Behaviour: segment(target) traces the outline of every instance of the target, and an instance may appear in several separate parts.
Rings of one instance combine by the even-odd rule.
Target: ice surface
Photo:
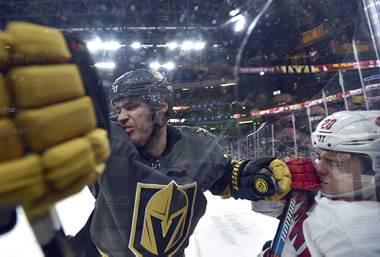
[[[277,220],[251,211],[251,206],[249,201],[227,199],[229,200],[223,200],[218,197],[207,193],[208,207],[206,214],[200,221],[190,241],[190,244],[186,251],[186,257],[229,257],[233,256],[240,257],[249,257],[256,256],[265,242],[273,238],[278,224]],[[1,256],[6,257],[18,257],[22,256],[35,257],[39,257],[43,256],[28,224],[22,209],[18,209],[18,222],[15,228],[10,232],[4,235],[0,236],[0,242]],[[92,210],[94,204],[94,200],[88,190],[84,189],[80,193],[61,202],[57,205],[57,209],[66,233],[73,235],[83,226]]]

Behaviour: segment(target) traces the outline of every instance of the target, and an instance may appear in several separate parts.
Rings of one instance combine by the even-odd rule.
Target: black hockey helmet
[[[144,69],[139,69],[132,71],[128,72],[117,78],[111,88],[110,98],[110,102],[113,107],[116,101],[122,99],[122,98],[133,97],[139,98],[144,101],[148,102],[148,103],[154,112],[157,111],[162,100],[166,100],[169,106],[169,113],[172,107],[173,87],[167,80],[165,76],[158,72],[152,70]]]

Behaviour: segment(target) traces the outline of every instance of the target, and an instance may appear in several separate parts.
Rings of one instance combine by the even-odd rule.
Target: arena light
[[[181,49],[185,51],[187,51],[192,49],[194,44],[193,43],[192,41],[186,41],[181,44]]]
[[[149,66],[151,69],[158,70],[161,66],[159,62],[156,61],[151,63],[150,62]]]
[[[219,86],[223,87],[235,86],[238,85],[234,82],[230,83],[224,83]]]
[[[201,50],[205,48],[206,43],[202,41],[198,41],[200,42],[195,42],[193,48],[196,50]]]
[[[102,41],[98,38],[95,39],[86,43],[86,45],[88,49],[90,52],[94,52],[100,50],[102,47]]]
[[[117,50],[123,46],[119,42],[115,41],[110,41],[108,42],[103,42],[103,48],[104,50],[113,51]]]
[[[169,119],[169,123],[182,123],[186,122],[186,119]]]
[[[95,38],[97,39],[87,42],[86,44],[89,51],[94,52],[101,50],[113,51],[117,50],[123,46],[122,44],[121,44],[117,41],[106,41],[104,42],[99,39],[101,38]]]
[[[170,49],[168,50],[173,50],[177,48],[178,46],[179,45],[175,42],[170,42],[165,45]]]
[[[131,48],[136,49],[140,49],[142,46],[140,42],[136,41],[131,44]]]
[[[235,32],[239,32],[243,30],[245,28],[246,22],[246,17],[244,15],[240,14],[236,16],[231,19],[232,22],[235,22],[234,29]]]
[[[164,68],[168,70],[173,70],[175,68],[175,64],[172,62],[170,61],[165,63],[161,66]]]
[[[116,66],[117,65],[113,62],[99,62],[94,64],[96,68],[101,69],[114,69]]]
[[[240,11],[240,9],[238,8],[231,10],[229,13],[230,16],[236,16]]]
[[[240,124],[246,124],[253,123],[253,120],[249,120],[247,121],[243,121],[237,122]]]

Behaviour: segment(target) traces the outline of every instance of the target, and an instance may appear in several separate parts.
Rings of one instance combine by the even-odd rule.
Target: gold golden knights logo
[[[131,235],[129,243],[129,247],[137,256],[152,257],[156,256],[169,257],[176,253],[188,236],[192,218],[197,185],[195,182],[187,185],[179,186],[173,181],[167,185],[159,185],[138,183],[136,193],[136,198],[133,218]]]

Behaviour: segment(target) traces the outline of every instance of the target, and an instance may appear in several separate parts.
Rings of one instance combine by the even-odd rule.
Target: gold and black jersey
[[[203,194],[207,189],[216,194],[221,194],[228,182],[224,180],[229,160],[223,156],[223,150],[213,135],[190,127],[168,127],[168,145],[162,156],[153,160],[145,159],[130,141],[124,131],[113,124],[111,132],[111,139],[112,153],[107,165],[107,169],[93,192],[97,198],[90,228],[90,236],[92,241],[103,255],[119,257],[130,256],[142,256],[146,257],[169,256],[177,257],[182,256],[185,248],[189,242],[189,238],[206,209],[206,200]]]

